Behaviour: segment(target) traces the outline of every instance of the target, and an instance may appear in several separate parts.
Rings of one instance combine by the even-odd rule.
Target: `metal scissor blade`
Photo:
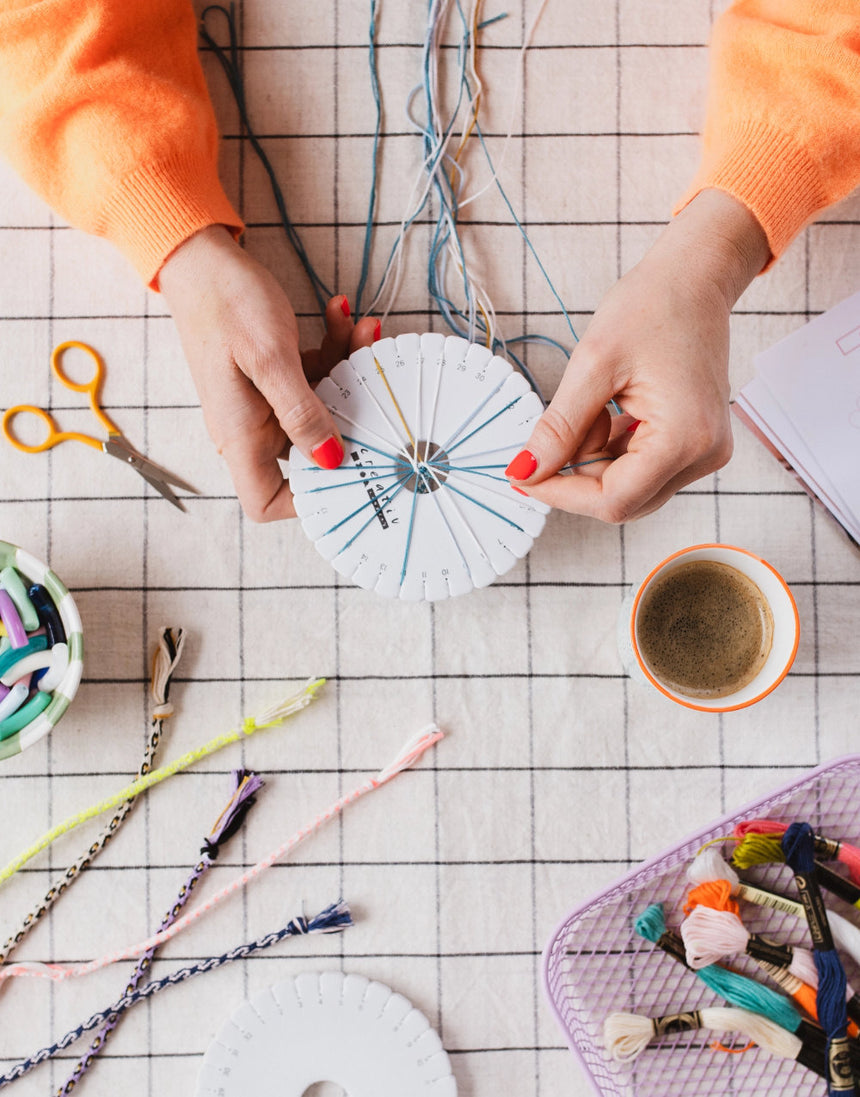
[[[121,438],[114,437],[103,443],[103,451],[129,465],[166,499],[183,511],[184,507],[169,485],[173,485],[194,494],[201,494],[198,490],[188,483],[145,457],[133,448],[128,442]]]
[[[159,479],[139,470],[142,477],[148,483],[157,491],[169,502],[182,511],[186,513],[186,508],[182,502],[175,494],[168,485]]]

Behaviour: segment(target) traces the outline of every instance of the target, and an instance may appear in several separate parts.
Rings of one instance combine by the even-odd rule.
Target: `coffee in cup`
[[[693,698],[720,698],[736,693],[754,679],[764,665],[772,645],[773,617],[767,601],[754,581],[731,565],[712,560],[687,562],[658,576],[643,595],[637,615],[637,635],[640,654],[653,674],[672,690]]]
[[[770,564],[746,550],[731,546],[707,543],[678,551],[656,566],[625,599],[619,620],[619,649],[626,671],[635,679],[649,682],[676,703],[705,711],[728,711],[750,705],[765,696],[785,677],[793,661],[799,641],[799,621],[796,605],[787,584]]]

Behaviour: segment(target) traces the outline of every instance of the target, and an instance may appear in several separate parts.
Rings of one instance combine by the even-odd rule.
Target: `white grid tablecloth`
[[[659,512],[624,529],[555,513],[529,557],[491,588],[434,607],[385,601],[342,582],[291,522],[262,527],[246,522],[206,432],[170,317],[109,246],[63,225],[4,168],[0,196],[0,404],[45,403],[73,428],[89,429],[89,411],[50,380],[49,349],[69,337],[97,345],[108,363],[104,402],[134,444],[202,489],[183,517],[122,468],[77,445],[36,457],[0,452],[0,536],[47,560],[75,594],[85,627],[85,676],[76,700],[52,737],[1,765],[0,854],[3,863],[51,825],[125,782],[138,766],[148,725],[148,664],[160,624],[183,625],[190,633],[160,757],[166,760],[233,726],[311,674],[329,679],[317,703],[282,729],[259,734],[150,792],[120,835],[19,950],[18,958],[80,960],[145,935],[159,923],[227,794],[228,771],[242,760],[268,781],[244,832],[227,848],[201,895],[252,863],[343,791],[386,763],[406,736],[434,718],[450,734],[416,769],[367,799],[234,900],[168,945],[154,962],[155,976],[275,928],[303,907],[311,914],[342,894],[354,908],[357,926],[340,937],[302,939],[167,992],[128,1015],[85,1084],[90,1095],[192,1094],[202,1051],[241,998],[300,969],[345,968],[388,983],[422,1009],[443,1037],[463,1097],[589,1093],[545,1003],[540,984],[540,950],[563,915],[592,892],[698,826],[820,762],[856,749],[860,552],[742,427],[729,466],[684,491]],[[580,330],[608,287],[653,241],[697,163],[712,2],[550,0],[529,55],[501,178]],[[246,0],[238,6],[250,113],[280,175],[314,264],[335,289],[352,294],[358,276],[374,122],[366,67],[368,4],[291,0]],[[614,641],[618,607],[627,586],[675,548],[712,539],[743,545],[773,562],[793,587],[802,620],[801,648],[788,680],[756,708],[720,717],[684,710],[623,677]],[[732,390],[752,377],[754,355],[860,286],[860,203],[856,195],[820,219],[742,298],[733,317]],[[378,61],[385,109],[376,269],[398,225],[422,153],[401,109],[419,75],[425,4],[381,0]],[[472,208],[463,238],[509,336],[527,330],[565,338],[566,326],[498,195],[492,190]],[[264,175],[241,135],[227,87],[211,56],[203,56],[223,134],[223,179],[248,223],[245,243],[287,286],[308,345],[320,332],[312,294],[281,232]],[[11,1063],[57,1037],[121,992],[128,966],[57,986],[25,980],[0,992],[0,1056]],[[529,0],[483,32],[484,126],[496,154],[508,129],[518,50],[537,4]],[[415,226],[403,287],[385,332],[442,330],[425,288],[428,225]],[[2,888],[2,937],[87,839],[64,838]],[[67,1075],[73,1051],[17,1083],[19,1095],[52,1093]],[[548,394],[560,377],[562,358],[542,348],[528,358]]]

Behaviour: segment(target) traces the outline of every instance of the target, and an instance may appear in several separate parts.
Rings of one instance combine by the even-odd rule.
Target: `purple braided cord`
[[[202,856],[183,884],[174,903],[163,917],[158,932],[169,927],[177,918],[199,880],[212,866],[218,854],[221,843],[233,835],[241,824],[248,810],[254,804],[254,795],[263,783],[257,774],[236,770],[232,772],[232,786],[230,800],[204,842]],[[88,1053],[79,1060],[73,1072],[66,1081],[57,1091],[56,1097],[63,1097],[73,1090],[98,1056],[110,1034],[119,1023],[120,1013],[112,1012],[91,1043]],[[157,947],[153,947],[141,956],[131,976],[125,992],[126,997],[134,993],[142,977],[147,973]]]
[[[64,1097],[72,1091],[100,1053],[108,1037],[117,1025],[122,1012],[112,1011],[93,1040],[88,1051],[78,1062],[73,1072],[66,1081],[57,1091],[56,1097]],[[173,906],[165,914],[160,924],[159,931],[169,927],[183,908],[200,878],[211,868],[214,859],[206,852],[197,864],[180,890]],[[125,993],[126,997],[133,994],[144,974],[148,971],[156,948],[152,948],[141,956],[128,982]]]

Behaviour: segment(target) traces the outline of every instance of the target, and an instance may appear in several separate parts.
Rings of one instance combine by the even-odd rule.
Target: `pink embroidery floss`
[[[207,901],[186,914],[171,926],[143,941],[86,963],[71,965],[31,962],[13,964],[0,969],[0,981],[15,977],[37,977],[60,981],[88,974],[116,962],[134,957],[159,946],[248,884],[273,864],[289,853],[347,807],[368,793],[377,789],[411,766],[432,746],[445,735],[435,724],[430,724],[407,741],[393,761],[377,774],[337,800],[250,869],[225,886]]]

